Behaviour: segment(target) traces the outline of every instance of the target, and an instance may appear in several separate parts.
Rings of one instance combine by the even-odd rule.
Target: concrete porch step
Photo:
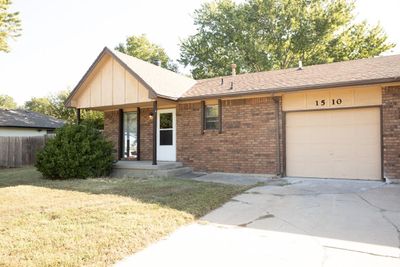
[[[184,167],[181,162],[160,162],[156,165],[152,165],[151,161],[120,161],[115,163],[111,174],[112,177],[117,177],[124,178],[128,177],[137,178],[167,177],[175,177],[190,173],[192,172],[192,168],[188,167]]]
[[[161,161],[157,162],[157,165],[152,165],[152,161],[119,161],[115,163],[114,162],[113,168],[124,169],[134,169],[151,170],[172,169],[176,168],[183,167],[183,163],[179,162],[173,162]]]

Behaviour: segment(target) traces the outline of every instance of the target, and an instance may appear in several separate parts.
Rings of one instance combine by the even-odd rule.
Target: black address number
[[[338,98],[339,99],[333,99],[331,100],[331,104],[332,106],[337,105],[341,105],[343,103],[342,99]],[[316,106],[325,106],[327,104],[327,100],[323,99],[324,100],[316,100],[315,103]]]

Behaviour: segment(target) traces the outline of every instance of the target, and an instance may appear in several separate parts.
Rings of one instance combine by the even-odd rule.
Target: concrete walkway
[[[182,175],[181,178],[194,180],[198,181],[218,183],[236,185],[250,185],[265,184],[270,182],[273,180],[279,180],[277,179],[272,179],[277,177],[272,175],[250,174],[227,173],[215,172],[210,173],[192,173],[192,175]]]
[[[116,266],[286,266],[341,266],[400,266],[400,185],[392,185],[378,182],[307,179],[288,179],[278,185],[271,185],[256,187],[234,198],[222,207],[205,216],[202,222],[183,227],[165,239],[122,261]]]

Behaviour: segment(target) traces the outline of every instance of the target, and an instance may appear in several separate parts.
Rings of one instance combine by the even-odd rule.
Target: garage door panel
[[[377,170],[374,165],[374,162],[370,162],[364,161],[364,162],[360,164],[361,163],[356,164],[356,168],[358,173],[358,177],[362,177],[364,179],[376,179],[376,177],[380,177],[381,175],[380,170]]]
[[[326,119],[329,121],[329,125],[332,126],[338,126],[338,130],[339,129],[344,126],[352,126],[355,122],[356,121],[354,115],[347,112],[341,112],[329,111],[327,112],[331,115]]]
[[[286,170],[288,176],[316,177],[329,178],[374,179],[381,179],[380,138],[380,113],[379,108],[363,108],[361,109],[329,110],[323,111],[297,112],[286,113]]]
[[[311,126],[328,125],[327,118],[329,116],[316,116],[313,114],[306,118],[303,117],[302,114],[296,113],[291,113],[291,117],[289,118],[288,116],[287,121],[287,125],[291,125],[287,127],[290,127],[307,126],[307,127]]]
[[[378,108],[366,108],[361,110],[363,110],[363,112],[354,113],[354,115],[356,122],[360,124],[364,124],[379,123],[380,119],[380,113]]]
[[[306,171],[310,168],[314,169],[313,170],[313,172],[316,176],[315,177],[327,178],[329,177],[325,177],[326,170],[327,168],[330,169],[333,167],[330,165],[325,161],[326,162],[320,161],[322,162],[317,162],[315,163],[311,166],[309,166],[305,163],[298,163],[300,162],[294,163],[293,168],[295,168],[299,170],[296,176],[299,177],[310,177],[308,171]]]
[[[380,125],[374,125],[368,124],[370,125],[360,125],[362,126],[357,128],[356,131],[355,136],[358,137],[363,137],[355,139],[356,142],[360,144],[370,144],[379,139],[380,137]],[[367,132],[369,134],[364,134]]]
[[[299,127],[297,128],[293,128],[294,130],[290,132],[287,136],[287,142],[291,143],[295,143],[302,142],[306,137],[307,139],[308,132],[309,132],[307,128],[305,127]]]
[[[295,161],[304,162],[310,162],[310,160],[316,161],[323,160],[330,160],[329,153],[325,153],[324,151],[329,151],[329,150],[331,146],[327,144],[302,144],[292,143],[292,147],[293,147],[290,154],[288,154],[287,159],[291,159]],[[307,153],[304,152],[307,151]]]
[[[349,160],[350,155],[354,155],[357,154],[357,150],[354,144],[349,143],[351,144],[344,143],[346,144],[336,143],[338,144],[333,144],[330,149],[331,149],[331,159],[334,160]],[[354,158],[350,158],[353,160],[354,160]]]
[[[355,149],[354,154],[357,158],[359,158],[364,161],[368,160],[368,162],[375,162],[376,160],[376,158],[370,156],[373,154],[375,155],[380,153],[380,149],[376,145],[370,144],[365,144],[361,143],[362,149],[363,150],[357,149]]]
[[[351,125],[347,125],[339,126],[341,125],[337,125],[335,126],[331,126],[327,132],[325,136],[321,137],[324,138],[326,143],[327,141],[333,144],[352,144],[354,141],[356,135],[356,131],[355,131],[353,126]],[[325,139],[330,138],[332,140],[327,140]],[[336,138],[332,138],[333,135]]]
[[[351,178],[350,173],[351,175],[354,171],[354,168],[355,167],[348,164],[347,165],[345,160],[338,160],[332,162],[332,172],[335,176],[334,178],[338,177],[343,178]],[[324,178],[333,178],[329,175],[328,176],[326,173]]]
[[[294,130],[290,131],[289,129],[287,136],[287,143],[300,143],[317,144],[321,144],[326,143],[326,139],[325,136],[329,135],[329,130],[327,129],[323,129],[315,127],[304,127],[303,126],[296,128],[291,128]]]

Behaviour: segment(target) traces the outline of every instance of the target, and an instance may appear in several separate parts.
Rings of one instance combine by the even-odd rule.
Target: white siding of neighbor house
[[[47,134],[47,130],[38,129],[32,128],[20,128],[4,127],[0,127],[0,136],[42,136]]]

